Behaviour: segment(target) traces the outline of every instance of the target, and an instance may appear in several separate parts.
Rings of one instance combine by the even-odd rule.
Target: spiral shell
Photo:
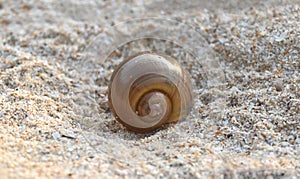
[[[155,130],[168,123],[174,123],[186,116],[189,112],[192,104],[192,85],[188,74],[180,65],[176,60],[168,56],[164,56],[148,52],[143,52],[124,60],[117,68],[112,75],[110,84],[108,97],[111,110],[117,120],[130,130],[139,133],[147,133]]]

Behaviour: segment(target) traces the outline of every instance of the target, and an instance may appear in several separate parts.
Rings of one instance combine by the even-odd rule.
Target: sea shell
[[[146,133],[151,132],[161,127],[166,124],[175,123],[184,118],[189,112],[192,105],[192,87],[189,74],[186,72],[176,60],[170,57],[149,52],[143,52],[130,57],[122,62],[113,73],[110,84],[108,97],[111,110],[117,120],[130,130],[139,133]]]

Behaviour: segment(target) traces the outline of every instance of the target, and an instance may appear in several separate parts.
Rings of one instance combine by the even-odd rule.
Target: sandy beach
[[[300,1],[282,1],[278,0],[245,2],[236,0],[224,1],[180,1],[152,0],[108,1],[92,0],[84,1],[68,0],[64,1],[46,0],[0,0],[0,178],[93,178],[97,177],[138,178],[300,178]],[[109,108],[107,96],[109,81],[114,69],[125,57],[139,50],[145,46],[175,57],[191,75],[194,97],[193,106],[189,115],[176,124],[149,134],[136,134],[129,131],[116,121]],[[147,17],[172,18],[196,28],[197,34],[180,33],[168,34],[174,37],[186,37],[180,45],[188,44],[192,41],[199,42],[206,55],[215,62],[207,66],[191,56],[182,48],[166,41],[162,38],[145,41],[143,39],[125,44],[118,41],[119,46],[106,60],[97,55],[104,53],[104,48],[113,47],[109,40],[109,28],[126,20]],[[148,29],[136,25],[128,27],[128,31],[150,32]],[[98,58],[89,58],[91,53],[95,54]],[[97,37],[104,34],[102,39]]]

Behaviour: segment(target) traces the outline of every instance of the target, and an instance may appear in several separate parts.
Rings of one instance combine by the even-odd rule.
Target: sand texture
[[[63,1],[47,0],[0,0],[0,178],[82,178],[106,177],[149,178],[267,178],[300,178],[300,1],[240,1],[236,0],[222,1],[172,1],[162,0],[152,1],[134,0],[130,1],[70,0]],[[146,135],[138,135],[130,132],[115,120],[109,108],[107,94],[109,80],[114,68],[124,58],[146,46],[174,56],[190,74],[194,87],[194,105],[189,116],[179,123]],[[132,18],[150,17],[172,18],[196,28],[198,33],[192,36],[186,33],[174,33],[173,36],[183,37],[183,43],[177,46],[162,39],[150,40],[141,39],[124,45],[115,50],[107,60],[90,58],[90,53],[101,54],[106,46],[99,48],[95,44],[111,43],[107,40],[111,34],[103,31],[111,26]],[[208,57],[216,63],[203,64],[181,48],[185,41],[198,41]],[[149,29],[134,25],[128,31],[139,30],[147,33]],[[98,34],[104,34],[104,39],[97,40]]]

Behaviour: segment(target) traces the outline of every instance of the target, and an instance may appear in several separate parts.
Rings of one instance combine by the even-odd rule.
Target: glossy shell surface
[[[185,117],[189,113],[192,103],[192,87],[189,75],[176,60],[170,57],[156,54],[148,52],[144,52],[128,58],[121,63],[114,72],[111,78],[108,97],[111,110],[117,120],[130,130],[139,133],[146,133],[151,132],[159,128],[165,124],[177,122]]]

